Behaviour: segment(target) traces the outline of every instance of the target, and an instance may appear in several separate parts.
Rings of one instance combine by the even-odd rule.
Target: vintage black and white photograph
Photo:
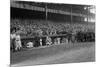
[[[55,3],[45,2],[27,1],[17,1],[11,0],[10,3],[10,64],[12,67],[14,66],[18,67],[19,66],[30,66],[39,65],[58,64],[62,64],[86,62],[95,62],[95,22],[96,24],[95,19],[96,6],[94,5],[75,4],[63,3]]]

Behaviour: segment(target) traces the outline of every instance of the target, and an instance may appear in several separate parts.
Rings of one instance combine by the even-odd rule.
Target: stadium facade
[[[82,22],[80,23],[85,22],[95,22],[95,13],[92,12],[95,11],[95,6],[93,5],[82,5],[68,4],[64,4],[50,3],[38,2],[34,2],[18,1],[12,1],[11,4],[11,18],[15,18],[30,19],[38,19],[51,20],[55,21],[59,22],[57,21],[63,22],[61,21],[65,22],[74,23],[72,22],[76,23],[75,22],[77,23]]]

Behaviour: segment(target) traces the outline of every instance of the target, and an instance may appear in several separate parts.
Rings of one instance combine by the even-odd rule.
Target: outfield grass
[[[71,44],[73,43],[68,44],[56,45],[50,47],[37,49],[33,49],[25,51],[18,52],[12,53],[11,54],[11,65],[15,66],[18,65],[33,65],[42,64],[46,64],[61,63],[67,63],[84,62],[95,61],[95,43],[93,42],[89,43],[77,43]],[[71,46],[68,46],[69,45]]]

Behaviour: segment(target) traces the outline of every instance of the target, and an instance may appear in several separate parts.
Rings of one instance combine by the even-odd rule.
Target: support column
[[[71,18],[71,24],[73,22],[72,11],[72,4],[71,6],[71,14],[70,12]]]
[[[88,18],[89,14],[89,9],[87,5],[87,12],[88,10],[87,17],[87,22],[89,22],[89,16]]]
[[[45,19],[47,22],[48,16],[48,11],[47,2],[45,5]]]

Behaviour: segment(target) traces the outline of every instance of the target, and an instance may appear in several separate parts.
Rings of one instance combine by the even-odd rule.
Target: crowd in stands
[[[89,31],[94,32],[95,30],[95,26],[94,25],[86,24],[76,24],[62,23],[54,23],[50,21],[36,20],[30,20],[16,19],[11,19],[11,28],[15,27],[20,29],[21,35],[24,36],[30,36],[39,35],[39,32],[42,31],[42,35],[56,35],[60,33],[65,33],[63,32],[67,33],[65,32],[70,32],[73,33],[71,32],[75,33],[79,31],[86,32],[88,31],[89,33]]]
[[[94,42],[95,40],[95,25],[91,24],[93,25],[87,24],[77,24],[61,23],[55,23],[50,21],[36,20],[29,20],[15,19],[11,19],[11,48],[17,50],[21,49],[23,47],[33,47],[46,46],[54,44],[58,44],[71,42],[73,43],[77,41],[78,42]]]

